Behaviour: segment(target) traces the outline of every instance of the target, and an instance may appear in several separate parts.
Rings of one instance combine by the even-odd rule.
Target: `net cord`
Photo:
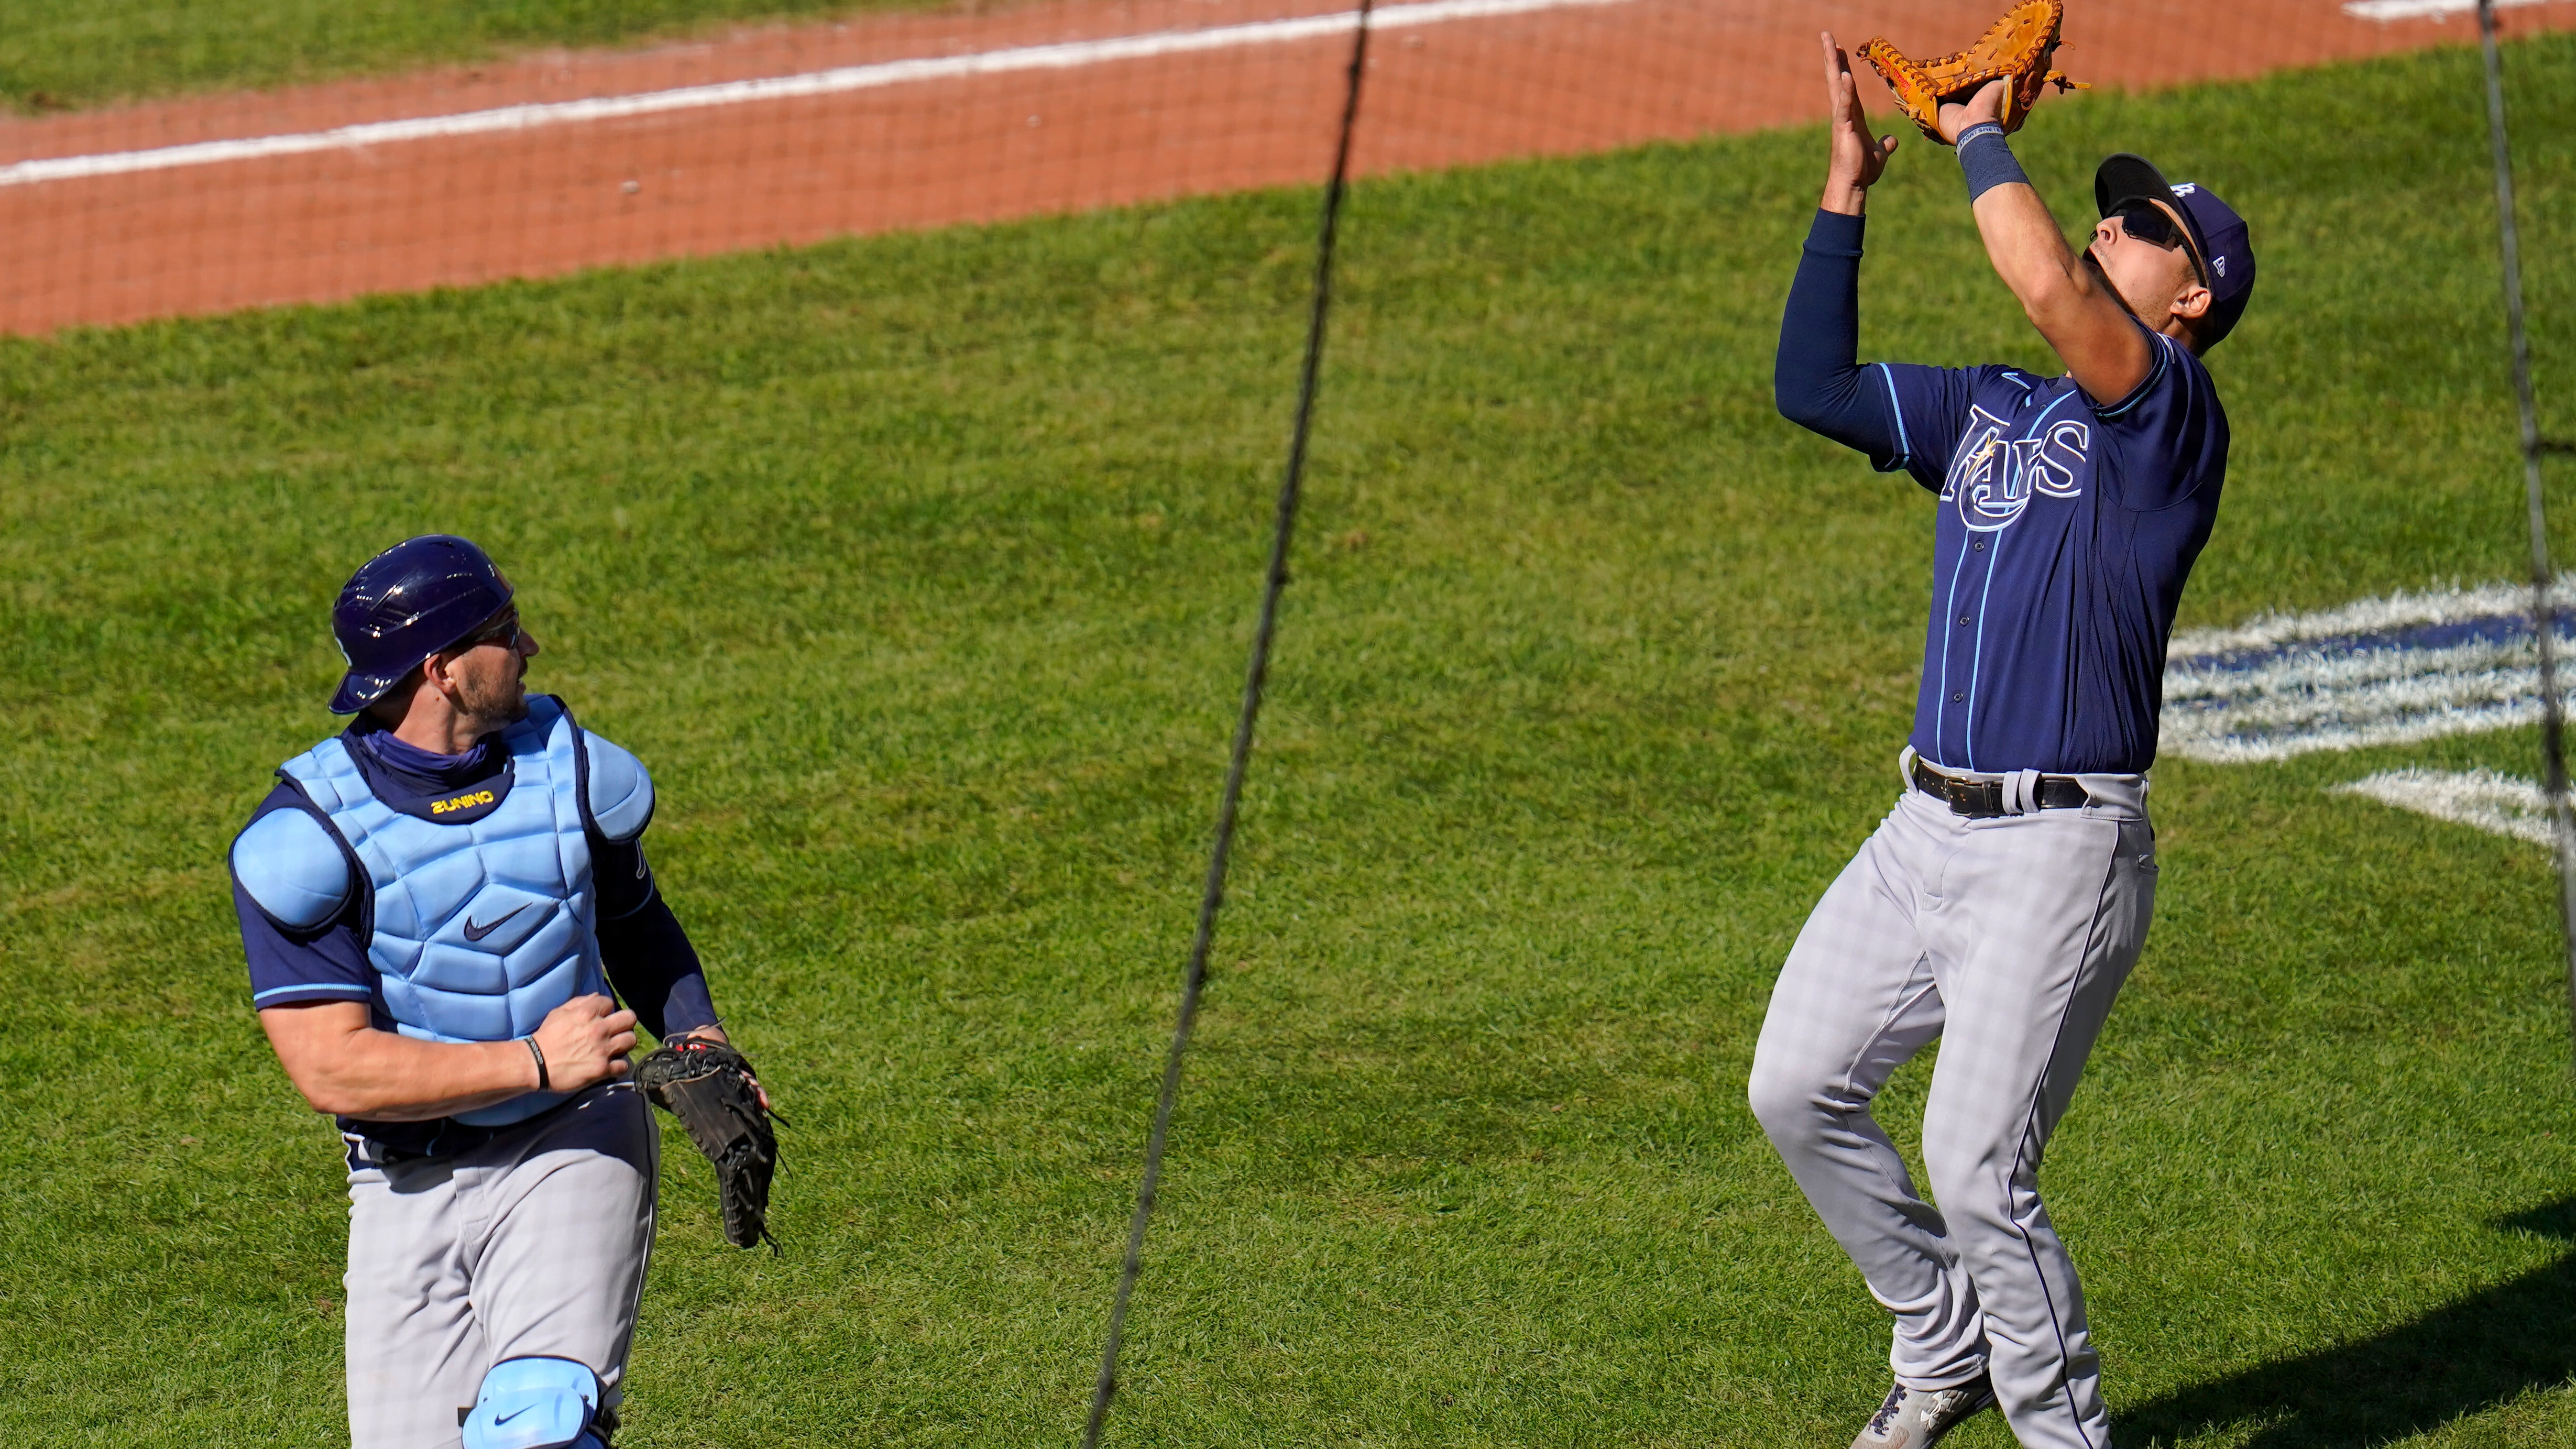
[[[2502,277],[2523,458],[2540,694],[2544,784],[2558,870],[2560,919],[2567,956],[2571,1041],[2576,1041],[2576,812],[2571,809],[2564,745],[2565,707],[2557,676],[2556,601],[2546,531],[2542,457],[2546,446],[2539,431],[2519,255],[2517,213],[2494,0],[2479,0],[2478,12],[2497,200]]]
[[[1349,162],[1365,66],[1372,0],[1359,1],[1331,177],[1322,202],[1309,322],[1288,457],[1277,501],[1268,570],[1173,1036],[1169,1048],[1083,1441],[1084,1449],[1097,1449],[1115,1391],[1124,1327],[1141,1266],[1143,1246],[1155,1202],[1186,1051],[1207,979],[1207,961],[1223,896],[1232,844],[1283,592],[1290,579],[1288,564],[1320,376],[1339,218],[1347,187]]]

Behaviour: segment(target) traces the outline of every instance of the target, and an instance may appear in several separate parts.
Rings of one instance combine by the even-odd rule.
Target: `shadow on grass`
[[[2532,1389],[2557,1387],[2576,1375],[2576,1251],[2545,1266],[2379,1334],[2181,1390],[2119,1416],[2118,1437],[2123,1445],[2169,1445],[2226,1428],[2260,1425],[2246,1449],[2346,1449],[2396,1440],[2496,1406]],[[2504,1218],[2497,1225],[2576,1242],[2576,1195]]]

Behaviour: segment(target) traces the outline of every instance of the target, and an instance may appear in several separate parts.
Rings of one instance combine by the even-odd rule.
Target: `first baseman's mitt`
[[[764,1221],[777,1157],[776,1138],[746,1058],[727,1044],[683,1036],[666,1042],[635,1065],[634,1079],[653,1103],[673,1113],[715,1169],[727,1241],[746,1249],[764,1241],[778,1249]]]
[[[2010,78],[2000,119],[2005,132],[2017,131],[2048,84],[2056,84],[2061,91],[2090,87],[2050,68],[2060,40],[2064,0],[2023,0],[1998,19],[1974,45],[1960,52],[1922,63],[1908,59],[1883,37],[1871,39],[1860,53],[1877,71],[1925,136],[1948,145],[1938,128],[1938,107],[1943,100],[1962,100],[1993,79]]]

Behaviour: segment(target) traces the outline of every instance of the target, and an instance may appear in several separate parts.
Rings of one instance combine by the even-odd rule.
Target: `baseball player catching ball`
[[[1894,1321],[1894,1386],[1855,1440],[1855,1449],[1924,1449],[1969,1415],[1998,1404],[2023,1446],[2106,1449],[2111,1438],[2076,1273],[2036,1190],[2043,1151],[2149,927],[2157,865],[2146,805],[2169,628],[2189,571],[2212,530],[2226,464],[2229,428],[2201,355],[2227,335],[2247,304],[2255,269],[2244,221],[2207,189],[2168,182],[2140,157],[2113,155],[2095,178],[2100,219],[2079,256],[2014,160],[2002,125],[2003,80],[1940,108],[1991,263],[2068,369],[2050,378],[2000,364],[1958,369],[1854,361],[1864,202],[1897,143],[1870,136],[1847,56],[1822,36],[1833,125],[1830,172],[1786,308],[1775,382],[1782,413],[1937,494],[1932,607],[1918,704],[1898,802],[1817,905],[1782,968],[1760,1037],[1748,1090],[1753,1111],[1798,1184]],[[1922,1153],[1938,1208],[1924,1201],[1869,1107],[1894,1068],[1937,1037],[1942,1043],[1922,1123]]]
[[[349,666],[330,708],[356,718],[347,730],[288,761],[230,852],[235,898],[258,1016],[287,1074],[315,1110],[335,1114],[346,1143],[350,1202],[345,1341],[348,1405],[355,1449],[599,1449],[610,1436],[654,1230],[659,1138],[626,1061],[639,1023],[665,1044],[642,1065],[730,1060],[698,958],[657,888],[640,843],[655,804],[651,781],[633,754],[578,727],[561,700],[526,695],[523,678],[539,644],[521,625],[508,582],[481,549],[459,537],[411,538],[362,565],[339,596],[332,624]]]

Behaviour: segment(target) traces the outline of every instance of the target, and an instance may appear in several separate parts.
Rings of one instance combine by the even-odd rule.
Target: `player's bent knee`
[[[1825,1117],[1813,1077],[1795,1065],[1757,1054],[1747,1085],[1747,1102],[1763,1130],[1775,1143],[1812,1135],[1823,1128]]]
[[[557,1357],[531,1356],[503,1360],[487,1373],[462,1427],[462,1449],[605,1449],[598,1427],[603,1389],[596,1372],[576,1360]]]
[[[1955,1234],[1984,1240],[1998,1237],[2018,1241],[2016,1221],[2020,1210],[2035,1197],[2035,1188],[2014,1181],[2011,1158],[1989,1150],[1944,1147],[1931,1140],[1928,1132],[1923,1154],[1926,1177],[1933,1194]]]

